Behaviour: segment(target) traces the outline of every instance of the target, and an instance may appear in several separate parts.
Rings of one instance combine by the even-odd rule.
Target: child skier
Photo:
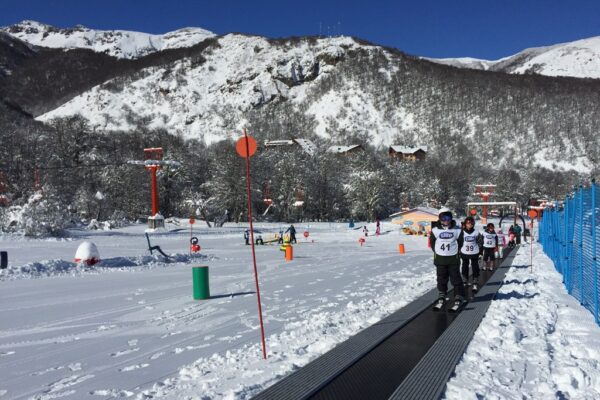
[[[465,296],[465,292],[460,272],[460,263],[459,250],[463,244],[463,237],[461,229],[456,224],[452,217],[452,213],[448,208],[444,207],[439,210],[439,220],[433,224],[430,239],[430,244],[434,254],[434,265],[436,266],[437,282],[437,286],[439,293],[438,299],[434,306],[434,310],[441,310],[445,304],[449,277],[454,287],[455,299],[450,311],[456,312],[466,303]]]
[[[470,216],[465,219],[462,233],[463,237],[463,244],[460,251],[462,262],[462,274],[463,280],[468,286],[469,270],[469,264],[471,265],[472,273],[472,290],[474,293],[478,291],[479,265],[478,259],[479,261],[480,246],[482,242],[482,236],[480,232],[475,230],[475,221],[473,217]]]
[[[509,236],[509,240],[508,245],[509,248],[514,248],[516,245],[516,241],[515,243],[516,236],[515,231],[513,226],[511,225],[508,232]]]
[[[488,223],[482,234],[483,238],[483,260],[485,263],[483,269],[492,271],[494,266],[495,258],[495,252],[498,246],[498,236],[495,232],[494,223]]]

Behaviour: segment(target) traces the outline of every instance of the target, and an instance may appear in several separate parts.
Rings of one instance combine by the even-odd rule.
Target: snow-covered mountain
[[[472,68],[450,68],[351,37],[306,37],[274,40],[257,36],[230,34],[208,37],[194,45],[164,51],[153,45],[153,53],[142,58],[123,59],[83,49],[66,52],[49,49],[39,50],[30,58],[11,68],[11,75],[0,81],[0,93],[13,106],[34,115],[43,122],[62,117],[82,116],[94,130],[102,132],[160,129],[171,134],[211,143],[238,135],[242,127],[247,127],[261,140],[295,137],[328,140],[336,144],[366,143],[385,146],[396,144],[431,146],[431,152],[453,143],[460,158],[459,142],[483,160],[496,160],[495,165],[510,167],[515,160],[526,160],[555,169],[573,169],[588,171],[599,164],[600,152],[596,150],[597,123],[600,119],[596,97],[598,86],[594,82],[550,78],[537,75],[493,73],[501,68],[518,73],[524,68],[531,69],[539,57],[562,48],[565,55],[584,54],[561,45],[527,51],[513,57],[493,62],[478,60],[445,60],[444,64],[465,65]],[[139,49],[123,38],[122,46],[111,47],[114,52],[133,57]],[[37,94],[36,99],[47,97],[45,105],[33,101],[22,93]],[[70,66],[67,75],[47,74]],[[567,62],[557,63],[552,68],[566,68]],[[122,37],[113,31],[108,38]],[[132,36],[133,43],[139,43],[138,36]]]
[[[488,70],[494,65],[495,61],[492,61],[467,57],[462,57],[460,58],[445,58],[441,59],[431,58],[422,58],[430,61],[442,64],[461,68],[465,68],[483,70]]]
[[[61,29],[34,21],[26,20],[20,23],[6,27],[0,28],[3,31],[25,42],[38,46],[54,48],[85,48],[120,58],[133,59],[155,52],[167,49],[186,47],[192,46],[210,37],[216,36],[212,32],[199,28],[184,28],[161,35],[156,35],[144,33],[118,30],[106,31],[89,29],[79,25],[73,28]]]
[[[457,58],[435,59],[428,58],[428,60],[458,67],[497,71],[518,74],[534,73],[549,76],[557,76],[600,79],[600,36],[556,45],[526,49],[512,56],[493,61],[470,58]]]
[[[316,121],[314,132],[321,137],[331,137],[331,120],[336,120],[337,125],[349,130],[353,127],[371,125],[378,128],[371,131],[373,144],[389,144],[400,127],[409,125],[412,119],[399,108],[398,113],[387,118],[377,108],[372,97],[351,80],[345,80],[341,85],[307,101],[307,96],[329,76],[336,73],[335,65],[352,51],[365,50],[380,51],[377,47],[358,43],[349,37],[326,38],[279,44],[262,37],[231,34],[220,38],[210,51],[203,53],[205,63],[198,63],[188,57],[164,66],[147,68],[126,80],[115,79],[93,88],[54,110],[39,117],[41,121],[80,114],[95,127],[104,130],[134,130],[139,119],[147,121],[150,128],[162,128],[189,138],[201,138],[208,143],[221,140],[240,130],[248,122],[243,114],[273,101],[290,102],[293,107],[300,109]],[[354,120],[358,117],[362,120],[359,124]]]
[[[576,134],[570,131],[575,123],[572,108],[593,101],[589,93],[581,93],[581,85],[560,81],[558,92],[548,90],[548,78],[519,78],[514,76],[443,67],[349,37],[272,40],[263,37],[230,34],[216,38],[198,54],[141,69],[134,73],[113,78],[82,93],[37,119],[45,123],[57,117],[83,116],[94,129],[102,131],[130,131],[142,128],[161,129],[188,139],[199,139],[211,143],[238,135],[243,126],[258,130],[259,139],[289,137],[319,137],[343,144],[354,134],[371,144],[387,146],[400,143],[428,145],[433,149],[445,140],[442,135],[459,133],[475,143],[474,152],[487,159],[505,150],[508,156],[500,158],[500,165],[507,165],[510,159],[532,159],[537,164],[588,172],[596,162],[596,155],[588,150],[594,141],[587,127]],[[549,156],[540,161],[533,156],[543,151]],[[543,148],[531,148],[532,141],[541,141]],[[559,135],[549,143],[545,137]],[[504,65],[508,68],[512,65],[506,60]],[[456,142],[456,136],[446,138]]]

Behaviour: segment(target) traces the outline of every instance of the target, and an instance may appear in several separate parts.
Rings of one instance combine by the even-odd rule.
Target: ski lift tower
[[[475,191],[476,189],[475,195],[480,196],[483,203],[489,202],[489,198],[493,193],[497,185],[491,184],[483,184],[481,185],[475,185]],[[488,207],[487,205],[483,205],[482,221],[485,226],[487,223],[487,217]]]
[[[164,228],[164,218],[159,211],[159,201],[157,179],[157,171],[168,165],[175,166],[180,166],[179,162],[175,161],[168,161],[162,160],[163,156],[163,150],[162,146],[157,148],[144,148],[144,161],[129,161],[133,164],[143,164],[146,170],[151,172],[151,195],[152,207],[151,216],[148,217],[148,228],[151,229]]]

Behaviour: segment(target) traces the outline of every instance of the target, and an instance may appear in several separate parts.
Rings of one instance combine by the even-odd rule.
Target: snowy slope
[[[452,58],[445,58],[441,59],[431,58],[424,57],[423,59],[442,64],[463,68],[475,69],[484,70],[489,70],[489,68],[495,64],[495,61],[492,61],[468,57]]]
[[[97,399],[123,397],[146,399],[164,395],[179,399],[188,398],[247,398],[429,290],[436,283],[430,252],[423,238],[400,235],[397,227],[384,223],[383,231],[395,230],[378,237],[369,237],[362,248],[357,242],[363,232],[350,229],[344,224],[319,223],[310,225],[310,240],[301,239],[294,247],[295,260],[286,262],[277,244],[256,247],[268,357],[266,361],[261,358],[260,335],[250,247],[244,245],[242,234],[245,225],[230,224],[220,229],[199,228],[193,231],[199,238],[205,258],[182,259],[166,264],[146,255],[143,224],[107,232],[91,231],[72,232],[78,240],[59,241],[30,240],[14,237],[0,237],[1,248],[8,250],[10,274],[0,271],[0,399]],[[91,270],[76,270],[70,262],[80,241],[85,239],[95,241],[105,262]],[[211,300],[192,300],[192,265],[209,265]],[[189,243],[189,229],[151,237],[168,253],[186,254]],[[406,243],[407,254],[399,255],[396,249],[399,239]],[[259,224],[263,232],[276,231],[277,225]],[[35,264],[45,265],[47,274],[39,274]]]
[[[530,248],[526,246],[520,249],[499,291],[474,336],[446,389],[445,399],[500,399],[504,400],[531,399],[600,399],[600,329],[594,320],[593,315],[582,307],[576,298],[570,296],[562,283],[562,277],[555,269],[552,262],[543,252],[540,245],[534,244],[533,271],[530,267]]]
[[[437,59],[427,58],[428,60],[449,65],[466,68],[488,70],[519,74],[532,73],[549,76],[558,76],[584,78],[600,78],[600,36],[581,40],[544,47],[530,48],[511,56],[494,61],[483,60],[471,58],[455,58]]]
[[[402,307],[435,286],[435,271],[424,238],[398,234],[399,227],[384,223],[382,237],[368,237],[365,246],[358,246],[359,231],[348,229],[346,224],[317,223],[310,226],[310,237],[294,247],[295,260],[286,263],[277,245],[258,246],[257,253],[268,357],[266,361],[262,357],[250,249],[242,243],[243,225],[230,224],[220,229],[196,228],[205,258],[181,257],[170,264],[145,254],[144,226],[138,225],[110,231],[74,231],[68,240],[30,240],[7,236],[0,237],[1,247],[9,251],[9,271],[0,271],[0,399],[93,399],[128,397],[137,399],[168,398],[248,399],[356,333]],[[600,379],[598,355],[600,329],[594,322],[592,315],[567,293],[552,264],[535,243],[533,250],[534,271],[528,269],[530,248],[524,244],[446,389],[446,400],[547,398],[596,399],[600,394]],[[95,241],[105,262],[90,270],[75,269],[70,261],[81,239]],[[191,265],[209,264],[211,300],[193,301]],[[186,230],[153,236],[152,240],[169,253],[186,254],[190,232]],[[277,224],[259,224],[263,232],[277,231]],[[399,256],[396,249],[399,241],[406,245],[407,253]],[[37,266],[47,267],[42,275]]]
[[[549,76],[566,76],[584,78],[600,78],[600,37],[594,37],[573,42],[554,45],[554,46],[535,48],[525,50],[510,58],[498,61],[492,68],[496,70],[512,73],[528,73],[532,72]]]
[[[0,30],[28,43],[39,46],[54,48],[83,48],[108,54],[115,57],[128,59],[137,58],[155,52],[167,49],[193,46],[207,38],[215,36],[212,32],[199,28],[184,28],[161,35],[154,35],[145,33],[117,30],[110,31],[94,30],[81,26],[65,29],[61,29],[34,21],[27,20],[11,26],[0,28]]]
[[[163,128],[188,138],[203,138],[208,144],[238,133],[245,121],[242,114],[275,99],[292,101],[293,106],[302,109],[317,120],[316,134],[327,137],[331,119],[350,130],[357,126],[373,125],[377,127],[372,140],[376,144],[389,142],[400,126],[408,126],[413,119],[399,107],[397,115],[385,115],[376,106],[372,96],[362,91],[351,81],[344,81],[343,86],[334,88],[326,94],[307,101],[307,95],[326,75],[335,74],[335,64],[351,50],[360,48],[368,50],[375,47],[359,44],[347,37],[304,40],[292,46],[275,44],[261,37],[230,34],[218,39],[218,45],[205,54],[206,62],[198,65],[189,59],[182,59],[170,65],[146,69],[117,91],[110,82],[95,87],[54,110],[39,117],[41,121],[78,114],[89,120],[92,126],[105,130],[130,130],[136,126],[132,116],[149,121],[149,128]],[[228,115],[228,121],[222,117]]]

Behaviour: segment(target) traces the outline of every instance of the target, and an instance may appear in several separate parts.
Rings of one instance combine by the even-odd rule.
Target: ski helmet
[[[452,213],[450,209],[446,207],[442,207],[439,211],[438,216],[440,221],[444,222],[448,222],[452,220]]]
[[[489,229],[491,229],[489,228],[494,229],[494,224],[490,222],[490,223],[487,224],[487,228]]]
[[[469,222],[474,226],[475,226],[475,221],[473,217],[471,216],[469,216],[465,218],[464,222],[465,224]]]

